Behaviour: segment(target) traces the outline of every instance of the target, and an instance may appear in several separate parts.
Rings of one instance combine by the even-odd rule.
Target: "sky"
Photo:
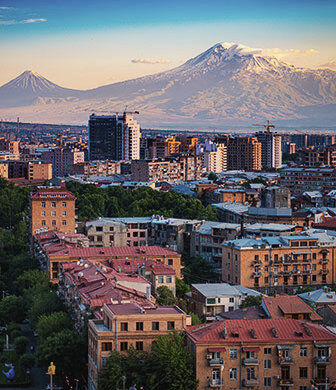
[[[171,0],[167,1],[149,0],[89,0],[0,0],[0,86],[29,69],[66,88],[87,89],[174,68],[219,42],[233,42],[264,49],[268,53],[297,66],[310,67],[328,66],[336,68],[336,0],[201,0]]]

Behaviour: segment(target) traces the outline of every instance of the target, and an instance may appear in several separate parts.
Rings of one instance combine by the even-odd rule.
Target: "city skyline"
[[[231,1],[221,2],[213,0],[206,4],[195,4],[189,1],[173,1],[169,4],[159,4],[149,1],[140,4],[132,1],[125,5],[115,2],[98,1],[93,4],[77,0],[66,2],[62,0],[52,4],[39,0],[32,1],[28,7],[23,0],[9,0],[0,2],[0,47],[3,57],[0,86],[29,68],[56,83],[69,88],[87,89],[174,68],[210,47],[219,42],[236,42],[252,47],[262,48],[267,55],[273,55],[286,62],[303,67],[317,67],[329,63],[332,68],[336,57],[335,38],[336,29],[334,25],[336,6],[333,1],[288,1],[273,5],[260,0],[252,5],[244,0],[235,3]]]

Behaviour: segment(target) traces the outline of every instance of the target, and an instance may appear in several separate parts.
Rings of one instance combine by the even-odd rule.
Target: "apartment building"
[[[196,314],[201,318],[205,319],[208,321],[213,321],[217,319],[217,315],[226,312],[238,309],[243,300],[248,296],[257,296],[261,294],[257,291],[240,286],[233,286],[226,283],[207,283],[205,284],[192,284],[191,288],[191,292],[188,297],[188,309]]]
[[[99,160],[97,161],[88,161],[76,163],[70,166],[68,173],[71,175],[82,175],[86,177],[95,176],[110,176],[117,175],[121,174],[121,163],[117,161],[103,160]]]
[[[19,141],[11,140],[5,137],[0,137],[0,151],[5,152],[9,152],[9,153],[14,155],[17,157],[19,157],[20,152],[19,150],[20,146],[20,142]]]
[[[281,168],[282,162],[282,142],[281,144],[282,136],[276,132],[266,131],[256,132],[256,137],[261,144],[261,161],[262,169],[277,169]]]
[[[8,163],[6,162],[0,162],[0,177],[5,178],[3,179],[8,179],[8,173],[9,175],[8,168]]]
[[[218,145],[222,145],[227,147],[227,169],[231,170],[260,171],[262,166],[261,163],[261,143],[254,137],[222,137],[217,140]]]
[[[336,380],[336,372],[334,368],[336,361],[336,335],[322,326],[293,319],[281,318],[283,319],[270,319],[230,320],[220,321],[188,327],[186,334],[189,351],[193,355],[196,368],[196,377],[199,382],[199,390],[212,389],[280,389],[287,390],[292,389],[305,390],[313,379],[319,390],[325,390],[327,381],[329,384]]]
[[[328,191],[336,186],[336,170],[333,168],[311,168],[298,167],[294,168],[290,168],[282,169],[280,173],[279,185],[286,187],[290,190],[293,195],[302,193],[306,191],[321,191],[323,192]]]
[[[205,143],[199,144],[196,145],[196,154],[202,157],[204,171],[208,172],[221,173],[227,170],[227,146],[223,145],[218,145],[209,140],[206,140]]]
[[[206,221],[192,231],[191,235],[190,254],[193,257],[201,256],[203,258],[219,273],[221,273],[222,255],[222,248],[221,246],[222,242],[236,238],[240,234],[241,224],[226,223],[222,223],[210,221]]]
[[[265,237],[261,239],[250,239],[246,238],[223,242],[222,249],[222,280],[228,283],[237,284],[256,289],[265,293],[278,292],[294,292],[300,287],[314,286],[319,287],[334,284],[335,280],[335,267],[334,263],[336,244],[335,238],[323,233],[313,234],[309,234],[275,237]]]
[[[66,176],[70,173],[70,169],[74,164],[78,164],[84,162],[84,152],[77,149],[73,149],[58,147],[60,148],[55,148],[50,150],[43,153],[41,157],[41,161],[52,165],[53,173],[53,177],[60,176]]]
[[[45,238],[44,233],[37,234],[36,241],[40,256],[43,260],[49,277],[52,282],[58,283],[58,278],[62,263],[76,262],[86,259],[95,262],[102,262],[107,261],[111,264],[115,264],[116,269],[124,267],[131,267],[132,272],[139,272],[140,265],[144,266],[150,261],[161,263],[173,269],[177,278],[181,278],[181,255],[167,248],[163,248],[158,246],[132,247],[89,247],[78,245],[74,246],[72,243],[56,240],[52,237]],[[174,281],[170,280],[171,288],[174,289]],[[167,282],[165,277],[162,283]],[[158,269],[157,275],[161,276]],[[158,278],[158,282],[161,282],[161,278]],[[119,260],[119,264],[115,263]]]
[[[75,233],[75,201],[76,199],[74,195],[64,187],[40,187],[34,192],[30,194],[30,220],[31,234],[34,235],[45,230],[57,230],[66,233]]]
[[[177,306],[171,306],[147,307],[133,303],[123,304],[114,304],[110,303],[103,306],[103,312],[102,319],[89,320],[88,333],[88,390],[96,390],[98,383],[98,374],[105,362],[113,351],[125,352],[132,347],[137,350],[150,351],[152,344],[158,336],[167,335],[174,330],[181,331],[191,324],[191,318]]]
[[[6,163],[8,166],[8,178],[23,178],[30,181],[37,180],[45,181],[52,178],[52,165],[47,163],[43,163],[40,161],[22,161],[16,160],[14,161],[7,161]]]
[[[135,160],[140,158],[140,126],[134,118],[132,113],[124,112],[122,115],[100,116],[93,114],[90,116],[89,123],[89,160],[111,160],[115,161],[126,160]]]
[[[131,177],[133,181],[148,182],[177,181],[185,181],[200,180],[202,173],[202,160],[200,156],[194,156],[184,155],[173,158],[171,157],[163,159],[151,160],[140,160],[132,161],[131,170]]]
[[[146,246],[148,243],[149,232],[153,217],[137,217],[101,218],[101,217],[95,220],[86,222],[86,226],[85,231],[89,238],[91,246],[137,246]]]

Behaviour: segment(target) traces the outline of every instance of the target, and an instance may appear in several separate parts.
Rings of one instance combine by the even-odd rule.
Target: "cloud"
[[[7,26],[11,25],[28,24],[43,22],[46,22],[47,20],[48,19],[40,18],[35,18],[37,19],[30,18],[32,19],[18,20],[0,20],[0,25],[7,25]]]
[[[318,66],[318,68],[328,68],[334,70],[336,70],[336,59],[333,59],[324,64]]]
[[[142,59],[132,59],[131,61],[132,63],[141,64],[169,64],[170,62],[170,60],[163,60],[157,59],[146,58]]]
[[[1,5],[0,10],[9,10],[14,8],[12,7],[2,6]]]
[[[314,55],[319,53],[319,51],[315,49],[302,50],[298,49],[285,49],[275,48],[272,48],[268,49],[262,49],[262,54],[267,55],[274,56],[281,59],[282,58],[297,56],[305,56],[303,57]]]

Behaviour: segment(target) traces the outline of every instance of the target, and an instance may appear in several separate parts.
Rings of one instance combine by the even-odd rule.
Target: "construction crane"
[[[83,111],[89,111],[95,113],[93,112],[105,113],[114,114],[118,115],[120,113],[116,111],[103,110],[97,109],[86,109]],[[139,111],[126,111],[127,106],[126,106],[124,111],[123,114],[139,114]]]
[[[269,131],[270,133],[270,129],[272,128],[275,128],[275,125],[270,124],[268,119],[266,122],[266,124],[252,124],[252,126],[264,127],[268,133]]]

